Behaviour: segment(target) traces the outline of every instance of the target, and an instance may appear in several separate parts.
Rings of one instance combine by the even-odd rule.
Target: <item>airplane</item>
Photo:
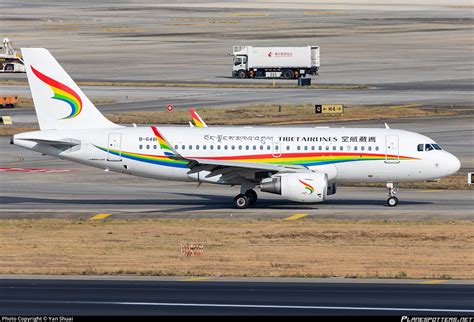
[[[279,195],[287,200],[310,203],[324,202],[328,196],[336,193],[337,184],[356,182],[377,182],[386,184],[388,192],[387,206],[396,207],[399,201],[396,195],[399,182],[428,181],[455,174],[460,168],[460,161],[427,136],[408,131],[386,128],[273,127],[227,126],[199,127],[166,126],[127,127],[113,123],[103,116],[49,52],[42,48],[26,48],[22,50],[40,130],[13,135],[11,143],[43,154],[110,171],[149,178],[166,180],[240,186],[240,192],[233,200],[234,208],[243,209],[256,204],[257,198],[256,190]]]

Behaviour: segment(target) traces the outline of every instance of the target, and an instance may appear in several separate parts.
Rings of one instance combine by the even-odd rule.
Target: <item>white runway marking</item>
[[[362,307],[340,306],[306,306],[284,305],[265,305],[243,304],[225,304],[203,303],[176,303],[154,302],[125,302],[103,301],[26,301],[4,300],[0,300],[0,304],[4,303],[45,304],[60,304],[93,305],[113,305],[136,306],[184,307],[235,308],[254,308],[285,309],[308,310],[332,310],[377,311],[397,311],[420,312],[433,312],[456,313],[474,313],[474,309],[458,309],[414,308],[386,307]]]

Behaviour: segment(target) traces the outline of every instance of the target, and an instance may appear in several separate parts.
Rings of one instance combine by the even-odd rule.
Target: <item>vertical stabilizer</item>
[[[34,103],[39,125],[41,130],[60,129],[81,129],[104,128],[121,127],[105,118],[54,58],[47,49],[39,48],[22,48],[22,52],[30,88]]]

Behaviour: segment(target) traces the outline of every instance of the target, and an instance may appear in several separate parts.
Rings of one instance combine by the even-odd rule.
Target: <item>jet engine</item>
[[[281,195],[283,197],[289,200],[301,202],[323,202],[326,198],[328,187],[327,173],[313,172],[309,172],[307,173],[288,173],[276,175],[266,179],[262,180],[260,187],[262,191]]]
[[[334,182],[329,182],[328,185],[327,191],[327,195],[331,195],[336,193],[337,189],[337,184]]]

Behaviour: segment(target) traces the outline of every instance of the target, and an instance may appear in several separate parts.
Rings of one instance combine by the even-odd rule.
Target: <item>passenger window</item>
[[[304,146],[304,150],[307,151],[308,150],[308,146]]]
[[[297,146],[297,147],[298,152],[301,148],[300,146]]]
[[[157,149],[157,145],[155,145],[153,146],[155,150]]]
[[[318,150],[319,148],[319,151],[322,151],[322,146],[319,146]]]
[[[326,150],[329,150],[329,146],[326,146]]]
[[[372,149],[371,145],[370,147],[369,145],[368,150],[371,151]]]
[[[418,144],[417,149],[417,151],[421,152],[424,151],[423,147],[425,146],[422,144]]]
[[[340,151],[343,151],[343,146],[340,146]]]
[[[143,145],[139,145],[139,149],[142,149],[143,147]]]
[[[150,149],[150,145],[147,145],[146,148],[147,150]]]
[[[226,144],[224,147],[224,150],[227,150],[228,148],[228,146]]]
[[[210,149],[213,150],[214,148],[214,146],[212,145],[210,145]]]
[[[253,146],[253,150],[256,150],[257,149],[255,145]]]
[[[234,150],[235,148],[234,144],[233,146],[232,144],[231,149]]]
[[[285,148],[288,150],[290,150],[290,146],[289,145]]]
[[[218,144],[217,149],[220,150],[221,148],[220,144],[219,146]]]
[[[335,146],[333,146],[333,151],[336,151],[337,147]]]
[[[206,145],[204,145],[203,148],[203,150],[206,150]]]
[[[246,149],[246,150],[250,150],[248,149],[250,148],[247,144]]]
[[[185,150],[185,145],[182,145],[182,150]],[[155,144],[155,148],[156,150],[156,146]]]
[[[237,148],[240,150],[242,150],[242,146],[241,145]]]
[[[354,145],[354,151],[357,151],[358,150],[356,145],[355,147]]]
[[[364,151],[365,150],[365,146],[361,146],[361,151]]]
[[[279,150],[279,146],[277,145],[275,145],[275,150],[278,151]]]
[[[175,145],[175,149],[178,149],[178,145]]]
[[[192,150],[192,145],[189,145],[189,150]]]
[[[199,145],[196,145],[196,150],[199,150]]]
[[[311,146],[311,150],[314,151],[315,150],[315,146]]]
[[[262,144],[260,147],[260,150],[263,150],[264,148],[264,146]]]
[[[377,145],[375,148],[376,151],[379,151],[379,147]]]

